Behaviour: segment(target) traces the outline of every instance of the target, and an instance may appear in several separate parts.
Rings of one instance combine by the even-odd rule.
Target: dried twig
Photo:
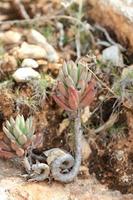
[[[24,19],[30,19],[30,18],[26,10],[25,9],[24,5],[21,3],[21,0],[15,0],[12,2],[20,17],[22,17]]]
[[[75,37],[75,41],[77,54],[77,58],[78,60],[81,56],[81,50],[80,37],[80,30],[78,28],[77,33]]]
[[[125,51],[126,49],[121,45],[113,40],[110,36],[106,29],[98,24],[97,25],[96,23],[95,28],[103,32],[108,42],[112,45],[118,45],[121,51]],[[103,42],[103,41],[102,40],[102,42]]]
[[[22,26],[26,24],[31,24],[31,25],[36,23],[39,24],[43,24],[50,21],[51,20],[55,20],[66,19],[71,21],[71,23],[76,23],[80,25],[85,28],[86,28],[86,24],[77,18],[70,16],[64,15],[60,15],[58,12],[56,15],[42,16],[37,17],[30,19],[16,20],[0,21],[0,25],[4,24],[11,25],[17,25]],[[91,27],[89,27],[92,31],[92,28],[90,24],[89,26]]]
[[[98,128],[94,130],[95,135],[96,134],[100,132],[104,131],[110,128],[111,126],[112,128],[112,125],[116,122],[118,118],[118,114],[115,113],[111,115],[107,122],[106,122],[101,126]]]

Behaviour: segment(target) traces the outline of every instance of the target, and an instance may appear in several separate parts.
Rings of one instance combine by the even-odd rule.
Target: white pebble
[[[8,44],[15,43],[19,43],[21,41],[22,35],[21,33],[14,31],[5,31],[7,32],[2,33],[4,32],[0,32],[0,40],[5,43]]]
[[[20,59],[30,58],[37,59],[44,58],[42,59],[46,58],[46,53],[45,49],[37,45],[32,45],[25,42],[24,41],[19,49],[17,49],[17,54]]]
[[[16,82],[26,82],[32,79],[37,79],[41,77],[39,73],[33,69],[28,67],[26,68],[27,67],[23,68],[20,68],[16,70],[12,76]]]
[[[27,37],[27,39],[29,43],[32,43],[38,45],[43,48],[44,48],[47,54],[46,58],[50,61],[53,62],[57,62],[59,59],[59,57],[56,51],[52,45],[48,43],[46,38],[39,32],[33,29],[32,29],[28,32]]]
[[[38,66],[37,60],[36,62],[34,59],[27,58],[26,60],[25,58],[21,64],[21,67],[27,67],[34,68],[38,68],[39,64]]]
[[[109,61],[115,66],[119,66],[123,67],[124,63],[123,61],[123,57],[119,47],[117,45],[113,45],[103,50],[102,55],[103,60],[108,61]]]

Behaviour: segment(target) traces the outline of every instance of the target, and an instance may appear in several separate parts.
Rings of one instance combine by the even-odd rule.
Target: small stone
[[[121,77],[122,80],[127,78],[128,79],[133,79],[133,65],[131,65],[123,69]]]
[[[38,44],[45,44],[45,42],[47,42],[46,38],[39,32],[34,29],[32,29],[28,32],[27,37],[27,39],[29,43]]]
[[[81,117],[83,123],[86,123],[90,117],[91,115],[91,114],[89,106],[88,106],[84,108],[84,111]]]
[[[103,50],[102,55],[103,60],[106,61],[110,61],[114,66],[118,66],[122,67],[124,66],[123,57],[119,47],[117,45],[113,45]]]
[[[52,45],[48,43],[46,38],[39,32],[33,29],[32,29],[28,32],[27,37],[27,39],[29,43],[32,43],[38,45],[43,48],[44,48],[47,54],[47,56],[46,56],[49,61],[53,62],[57,62],[59,59],[59,57],[56,51]]]
[[[39,65],[38,64],[34,59],[26,58],[28,59],[24,59],[21,65],[21,67],[27,67],[34,68],[38,68]]]
[[[59,148],[52,148],[52,149],[44,151],[44,154],[47,158],[47,162],[49,166],[56,158],[57,158],[61,156],[63,156],[67,153],[66,152]]]
[[[89,143],[83,135],[82,137],[82,142],[81,140],[82,146],[82,151],[81,149],[82,155],[82,160],[83,162],[87,160],[88,160],[89,157],[92,151],[91,150]]]
[[[20,42],[22,37],[21,33],[14,31],[8,31],[3,33],[2,31],[0,34],[0,40],[5,43],[8,44],[15,43],[19,43]]]
[[[58,136],[61,135],[64,130],[69,126],[70,122],[70,120],[66,119],[65,119],[59,124],[58,135]]]
[[[20,68],[16,70],[12,76],[16,82],[26,82],[32,79],[37,79],[41,77],[39,73],[33,69],[28,67],[26,68]]]
[[[1,61],[1,68],[3,72],[10,72],[16,70],[17,66],[17,61],[14,56],[12,56],[7,53],[5,53],[2,60]]]
[[[46,58],[46,53],[45,49],[41,47],[36,45],[32,45],[25,42],[23,42],[20,48],[15,50],[18,52],[14,53],[18,56],[18,58],[22,59],[29,58],[35,59],[39,59],[44,58],[42,59]]]

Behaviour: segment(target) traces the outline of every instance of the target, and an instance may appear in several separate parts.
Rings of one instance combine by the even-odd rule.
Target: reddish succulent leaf
[[[31,144],[32,143],[32,139],[27,139],[29,140],[25,143],[27,144],[24,144],[23,149],[27,149]]]
[[[1,149],[0,150],[0,157],[2,158],[9,159],[15,157],[15,154],[11,152],[5,151]]]
[[[11,151],[11,149],[5,142],[1,141],[0,142],[0,149],[8,151]]]
[[[35,136],[33,140],[33,146],[37,148],[42,148],[43,146],[43,134],[39,133],[40,134],[33,135]]]
[[[67,92],[65,88],[63,83],[60,81],[58,81],[57,87],[60,93],[66,98],[67,98]]]
[[[78,96],[78,92],[75,88],[71,86],[71,87],[68,88],[69,97],[68,102],[69,102],[69,106],[70,106],[72,110],[77,110],[78,108],[79,97]]]
[[[89,85],[87,85],[85,90],[82,96],[81,102],[82,100],[83,99],[87,96],[85,95],[87,95],[92,91],[94,91],[96,94],[95,85],[96,87],[96,82],[93,78],[90,83],[87,84]]]
[[[86,106],[91,104],[94,99],[94,98],[96,94],[96,91],[93,87],[92,89],[87,91],[89,92],[85,95],[87,96],[84,96],[84,99],[83,97],[80,103],[80,107],[83,108],[81,107],[86,107]]]
[[[16,154],[20,157],[24,155],[24,149],[23,149],[16,144],[15,141],[11,141],[11,145],[12,149],[16,152]]]
[[[25,152],[22,148],[18,148],[16,151],[17,156],[22,157],[23,156]]]
[[[62,97],[57,97],[57,96],[53,94],[52,96],[58,105],[62,108],[68,111],[72,111],[69,107],[69,106],[64,103],[61,98]]]

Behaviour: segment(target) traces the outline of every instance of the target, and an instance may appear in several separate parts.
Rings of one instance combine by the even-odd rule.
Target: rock
[[[24,59],[21,65],[21,67],[25,67],[38,68],[39,65],[38,64],[34,59],[26,58],[28,59]]]
[[[6,196],[8,192],[8,197],[7,199],[3,199],[3,198],[0,200],[53,200],[103,200],[132,200],[133,196],[132,194],[122,195],[120,192],[116,191],[112,191],[103,185],[99,184],[94,178],[90,176],[90,178],[86,179],[77,180],[72,183],[68,184],[61,184],[53,181],[52,184],[48,184],[46,181],[38,183],[28,183],[23,181],[23,180],[16,177],[12,177],[4,178],[0,180],[0,188],[2,188],[3,193],[2,195],[6,197]]]
[[[64,156],[66,153],[66,152],[59,148],[52,148],[52,149],[44,151],[44,155],[47,157],[47,161],[48,165],[52,165],[51,164],[56,158]]]
[[[3,43],[8,44],[15,43],[19,43],[21,41],[22,35],[21,33],[14,31],[8,31],[3,33],[2,31],[0,34],[0,39]]]
[[[17,61],[14,56],[12,56],[7,53],[5,53],[2,60],[1,59],[1,63],[0,66],[2,71],[6,73],[9,72],[16,70],[17,66]]]
[[[117,45],[113,45],[103,50],[102,55],[102,57],[104,61],[108,61],[111,62],[114,66],[118,66],[122,67],[124,66],[123,57],[121,53],[120,49]]]
[[[90,107],[88,106],[86,107],[85,107],[81,117],[83,123],[86,123],[90,117],[91,116]]]
[[[88,0],[89,5],[88,16],[96,22],[103,26],[104,26],[115,33],[117,37],[117,40],[127,47],[128,47],[129,51],[132,52],[133,52],[133,33],[132,35],[133,29],[133,2],[130,0]]]
[[[15,54],[19,57],[18,58],[22,59],[29,58],[37,59],[44,58],[42,59],[46,58],[46,50],[45,52],[44,48],[41,47],[36,45],[32,45],[25,42],[23,42],[20,48],[16,49],[16,50]]]
[[[34,29],[31,29],[26,36],[27,36],[27,39],[29,43],[38,44],[36,45],[40,44],[38,45],[44,45],[47,41],[47,39],[39,32]]]
[[[44,48],[47,53],[47,56],[46,56],[49,61],[53,62],[57,62],[59,58],[59,57],[56,51],[53,46],[48,43],[46,39],[42,34],[37,31],[33,29],[31,29],[27,35],[27,39],[29,43],[32,43],[40,46]]]
[[[126,79],[131,80],[129,79],[133,80],[133,65],[131,65],[123,69],[121,77],[122,80]]]
[[[69,126],[70,122],[70,120],[68,119],[64,119],[59,125],[58,133],[57,133],[59,137],[61,135],[65,129]]]
[[[106,185],[103,185],[98,182],[95,178],[95,177],[90,175],[88,178],[77,178],[71,183],[67,184],[63,184],[53,181],[52,180],[52,184],[49,184],[48,181],[38,182],[32,182],[34,183],[27,182],[19,176],[22,172],[21,172],[19,167],[15,167],[15,164],[12,163],[8,161],[2,160],[1,159],[0,166],[1,171],[0,178],[0,194],[1,200],[6,200],[2,197],[4,197],[8,196],[7,200],[71,200],[124,200],[132,200],[133,198],[133,194],[125,194],[127,195],[122,194],[118,191],[113,191],[108,189]]]
[[[82,160],[83,162],[87,160],[88,160],[89,157],[91,153],[92,152],[89,144],[84,136],[82,136]]]
[[[7,194],[5,190],[0,188],[0,195],[2,200],[9,200],[9,196]]]
[[[39,73],[33,69],[31,68],[27,68],[29,67],[25,68],[20,68],[16,70],[12,76],[16,82],[26,82],[30,80],[35,78],[36,79],[40,78],[41,77]]]

